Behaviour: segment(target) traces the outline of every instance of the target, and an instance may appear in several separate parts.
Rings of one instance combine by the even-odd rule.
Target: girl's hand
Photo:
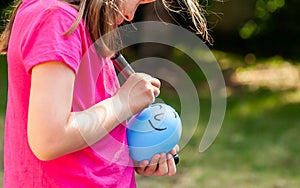
[[[179,146],[177,144],[168,154],[164,153],[154,155],[151,160],[150,163],[147,160],[139,162],[140,163],[136,162],[135,172],[136,171],[139,175],[148,176],[166,176],[164,175],[172,176],[176,174],[176,167],[175,162],[173,158],[173,155],[176,155],[179,150]]]
[[[150,75],[142,73],[135,73],[130,76],[127,80],[121,87],[117,93],[113,98],[113,104],[118,115],[120,120],[122,121],[139,112],[148,106],[155,101],[155,98],[159,95],[160,91],[160,86],[161,84],[159,80],[150,76]]]

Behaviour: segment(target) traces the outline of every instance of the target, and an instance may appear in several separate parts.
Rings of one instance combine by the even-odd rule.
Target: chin
[[[116,24],[117,25],[119,26],[120,25],[124,22],[124,19],[117,19]]]

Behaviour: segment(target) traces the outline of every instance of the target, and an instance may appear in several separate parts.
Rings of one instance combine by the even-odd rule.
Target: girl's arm
[[[101,102],[81,112],[71,112],[75,73],[63,63],[59,62],[46,62],[36,66],[32,70],[32,74],[28,120],[28,138],[29,144],[34,154],[41,160],[50,160],[61,156],[84,148],[96,142],[102,138],[119,124],[134,114],[151,104],[159,93],[160,81],[148,75],[138,73],[134,74],[125,82],[116,95]]]

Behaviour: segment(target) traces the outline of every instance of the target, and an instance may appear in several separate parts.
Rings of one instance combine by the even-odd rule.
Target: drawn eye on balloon
[[[155,104],[150,107],[152,108],[157,108],[157,107],[159,108],[158,111],[162,111],[153,116],[153,119],[148,119],[148,122],[153,129],[158,131],[162,131],[167,129],[167,127],[159,128],[155,126],[154,122],[162,122],[166,115],[169,115],[169,113],[174,114],[174,118],[176,119],[178,118],[177,114],[174,110],[168,109],[163,109],[163,106],[160,104]],[[155,110],[152,110],[152,112],[155,112]]]

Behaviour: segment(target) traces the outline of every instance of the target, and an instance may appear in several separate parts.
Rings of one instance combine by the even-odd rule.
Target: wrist
[[[131,110],[130,109],[128,103],[124,102],[119,96],[120,95],[115,95],[109,99],[110,101],[110,107],[111,111],[115,117],[119,124],[120,123],[121,123],[128,119],[128,118],[132,116]]]

